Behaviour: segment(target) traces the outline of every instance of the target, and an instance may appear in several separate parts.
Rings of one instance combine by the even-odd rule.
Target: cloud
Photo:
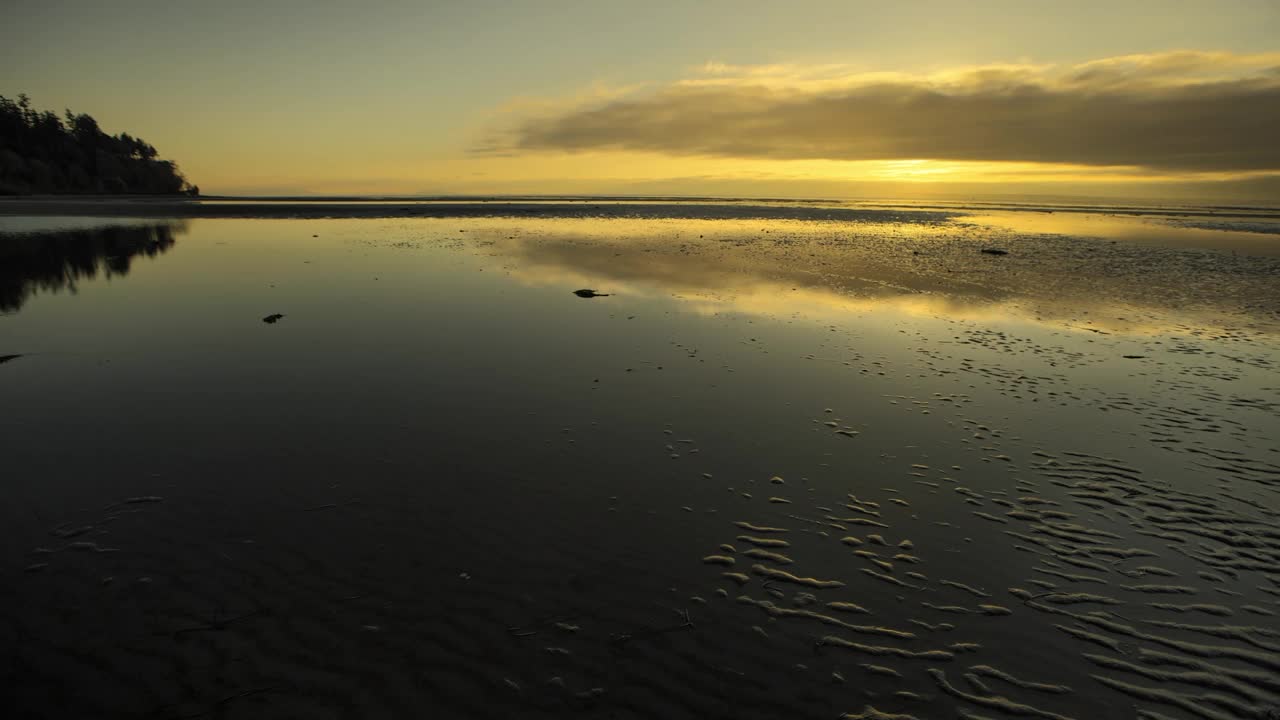
[[[570,103],[514,118],[508,130],[484,143],[485,152],[614,151],[787,160],[873,160],[918,159],[960,161],[1063,163],[1092,166],[1126,166],[1157,172],[1266,172],[1280,170],[1280,147],[1275,126],[1280,115],[1280,53],[1245,55],[1221,52],[1178,52],[1106,58],[1071,66],[1012,64],[947,69],[927,74],[864,72],[845,66],[735,66],[709,62],[688,79],[658,87],[640,87],[592,101]]]

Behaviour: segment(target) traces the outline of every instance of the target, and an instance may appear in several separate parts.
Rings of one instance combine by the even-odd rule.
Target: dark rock
[[[286,316],[276,313],[278,314],[272,314],[267,316],[262,319],[263,322],[269,324],[273,324]]]
[[[1007,250],[996,248],[983,248],[980,253],[999,256],[1009,255]]]
[[[22,357],[22,354],[11,354],[9,355],[0,355],[0,364]]]
[[[610,295],[608,294],[598,293],[592,289],[580,289],[573,292],[576,296],[583,298],[606,297]]]

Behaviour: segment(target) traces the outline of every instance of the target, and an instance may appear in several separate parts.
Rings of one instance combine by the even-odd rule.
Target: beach
[[[0,593],[3,682],[14,717],[813,717],[1270,718],[1280,711],[1280,381],[1280,212],[1270,208],[1011,203],[535,198],[392,200],[0,200],[0,446],[6,470]]]

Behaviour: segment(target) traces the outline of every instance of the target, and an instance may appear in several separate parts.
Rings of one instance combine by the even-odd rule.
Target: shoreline
[[[941,220],[993,211],[1028,214],[1099,214],[1130,217],[1165,216],[1169,217],[1280,220],[1280,208],[1208,205],[1069,204],[975,201],[909,201],[649,196],[509,196],[335,197],[203,196],[133,196],[46,196],[0,197],[0,216],[22,215],[175,218],[305,218],[489,217],[494,216],[531,217],[668,217],[676,219],[702,218],[839,220],[900,219],[904,213]],[[708,213],[710,208],[722,208],[724,212]]]

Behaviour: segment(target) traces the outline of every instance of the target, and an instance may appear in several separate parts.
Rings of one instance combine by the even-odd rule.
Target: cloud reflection
[[[1113,243],[1047,235],[1030,235],[980,226],[897,223],[832,224],[783,222],[634,222],[609,220],[524,225],[487,233],[494,261],[516,279],[539,286],[592,287],[607,292],[650,297],[671,296],[698,313],[735,312],[774,317],[803,317],[835,322],[852,314],[895,313],[969,321],[1020,321],[1053,327],[1135,334],[1168,333],[1191,326],[1222,328],[1239,322],[1242,303],[1280,305],[1267,274],[1280,271],[1280,259]],[[1011,256],[994,260],[978,251],[990,241],[1017,248]]]

